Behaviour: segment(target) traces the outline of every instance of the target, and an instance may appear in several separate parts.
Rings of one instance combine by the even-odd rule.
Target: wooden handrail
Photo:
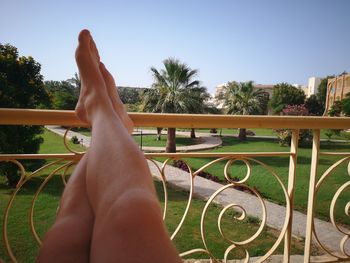
[[[164,127],[199,128],[267,128],[314,129],[350,129],[350,118],[344,117],[322,117],[300,116],[271,116],[251,115],[247,116],[237,115],[215,115],[193,114],[165,114],[143,113],[129,113],[136,127]],[[85,123],[83,123],[76,118],[74,111],[52,110],[24,109],[14,109],[2,108],[0,111],[0,125],[53,125],[76,126],[89,126]]]

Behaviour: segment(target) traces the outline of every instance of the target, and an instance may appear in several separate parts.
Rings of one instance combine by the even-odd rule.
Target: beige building
[[[346,94],[350,92],[350,73],[345,75],[338,76],[336,77],[328,80],[327,86],[327,90],[326,107],[324,115],[327,115],[327,113],[334,103],[335,101],[339,101],[343,99],[344,98]]]

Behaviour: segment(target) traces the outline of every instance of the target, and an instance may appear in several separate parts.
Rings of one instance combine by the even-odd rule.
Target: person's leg
[[[98,54],[93,41],[88,31],[82,31],[79,38],[79,44],[76,54],[76,58],[82,82],[82,90],[76,110],[78,118],[92,124],[92,137],[87,164],[86,176],[87,192],[95,217],[91,246],[90,257],[91,262],[181,262],[165,228],[160,207],[155,192],[151,175],[145,158],[130,136],[121,116],[126,113],[123,107],[116,107],[109,98],[110,94],[103,77],[108,73],[100,63]]]
[[[44,238],[43,244],[40,250],[38,258],[38,262],[89,262],[89,257],[91,238],[94,220],[91,208],[87,198],[86,187],[86,162],[87,156],[85,155],[75,169],[68,182],[61,199],[60,206],[55,222]]]
[[[107,89],[109,97],[116,112],[120,118],[128,132],[131,134],[133,131],[133,127],[134,129],[133,123],[125,109],[125,105],[122,102],[117,91],[117,88],[113,77],[107,69],[103,63],[100,63],[100,71],[104,79]],[[97,48],[96,51],[97,53]]]
[[[59,212],[53,225],[46,235],[41,249],[39,255],[38,260],[42,262],[46,262],[50,259],[50,262],[89,262],[91,236],[93,228],[94,217],[86,192],[86,157],[85,155],[77,166],[66,187],[61,199]],[[115,83],[113,78],[101,62],[100,66],[103,78],[107,87],[108,95],[114,108],[115,112],[119,114],[125,128],[131,133],[133,129],[133,123],[126,112],[117,92]],[[99,59],[98,51],[94,45],[90,47],[93,48],[97,59]]]

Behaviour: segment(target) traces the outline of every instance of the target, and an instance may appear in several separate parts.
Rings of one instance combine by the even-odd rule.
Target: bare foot
[[[111,111],[110,105],[114,109],[114,113],[118,115],[128,132],[132,134],[133,128],[133,123],[126,111],[118,95],[114,79],[100,60],[100,58],[97,47],[88,30],[82,30],[79,35],[79,44],[76,53],[76,59],[82,83],[82,87],[78,103],[77,102],[76,111],[77,117],[84,122],[91,124],[92,114],[96,111],[96,107],[104,110]]]
[[[82,84],[82,86],[78,102],[76,108],[76,116],[82,121],[91,124],[94,115],[102,112],[105,114],[116,114],[108,94],[107,88],[99,67],[100,63],[100,58],[95,44],[88,30],[82,30],[79,35],[79,44],[76,51],[76,61],[78,66]]]
[[[117,114],[118,114],[122,121],[125,127],[128,131],[131,134],[133,130],[133,123],[128,114],[121,100],[117,91],[117,88],[113,77],[102,62],[100,64],[100,70],[104,78],[108,93],[111,100],[113,106]]]

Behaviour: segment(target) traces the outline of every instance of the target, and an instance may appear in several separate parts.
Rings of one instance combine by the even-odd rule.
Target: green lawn
[[[256,128],[252,129],[247,129],[254,132],[256,136],[276,136],[276,132],[272,129],[264,128]],[[224,129],[217,129],[217,135],[238,135],[238,129],[222,128]],[[350,132],[342,131],[341,131],[339,135],[332,135],[330,139],[333,140],[349,140],[350,142]],[[77,129],[77,131],[87,136],[91,136],[91,131],[85,128],[80,128],[82,129]],[[138,127],[134,129],[136,130],[134,131],[148,130],[156,130],[156,128],[150,127]],[[325,139],[327,140],[329,139],[326,133],[330,131],[326,130],[321,130],[321,139]],[[197,132],[210,133],[210,129],[204,128],[200,129],[196,129]],[[178,131],[190,131],[190,129],[183,129],[179,128]],[[151,142],[148,146],[156,146],[156,141],[154,144]],[[166,131],[162,130],[164,135],[162,137],[166,138]]]
[[[166,133],[162,135],[160,140],[157,140],[157,139],[156,135],[144,134],[141,137],[141,134],[138,134],[133,136],[133,137],[135,141],[138,145],[141,145],[141,139],[142,141],[142,146],[146,146],[147,147],[149,146],[154,147],[165,147],[166,145],[167,138]],[[181,136],[177,136],[176,139],[176,145],[179,146],[185,146],[199,144],[201,143],[201,141],[198,137],[198,139],[192,139],[188,137]],[[86,136],[91,136],[91,132],[89,129],[83,128],[77,128],[73,130],[76,131]]]
[[[299,148],[295,192],[295,208],[305,212],[307,207],[307,196],[308,192],[311,157],[311,148]],[[283,193],[277,182],[267,169],[251,161],[252,165],[252,178],[248,181],[248,185],[257,189],[261,192],[264,197],[278,203],[284,204],[284,200]],[[322,218],[329,218],[329,209],[330,203],[335,192],[340,186],[348,180],[348,175],[346,169],[347,162],[336,169],[332,175],[326,180],[317,197],[316,211],[318,216]],[[282,147],[274,140],[261,140],[254,138],[250,138],[245,142],[240,142],[238,139],[230,137],[222,137],[224,146],[207,152],[235,152],[276,151],[288,151],[289,147]],[[289,157],[261,157],[256,159],[263,162],[273,169],[278,174],[285,185],[288,179]],[[350,191],[346,189],[340,197],[336,207],[336,214],[338,219],[343,223],[349,224],[349,218],[344,214],[344,209],[350,198]],[[350,152],[350,143],[321,142],[321,149],[325,151],[341,151]],[[321,175],[331,165],[340,158],[331,156],[321,156],[317,174]],[[206,169],[206,171],[224,180],[224,167],[227,162],[220,162]],[[242,162],[238,162],[231,166],[230,172],[232,177],[237,177],[242,178],[246,173],[246,169]],[[211,158],[189,158],[187,160],[191,167],[197,169],[214,159]]]
[[[44,142],[40,147],[39,153],[44,153],[48,154],[55,153],[66,153],[70,152],[66,148],[63,143],[63,138],[59,136],[52,132],[45,129],[45,131],[43,135],[42,136],[44,140]],[[71,143],[68,139],[68,145],[72,150],[79,151],[85,151],[85,148],[79,144],[75,144]]]
[[[72,128],[71,130],[77,132],[78,132],[86,136],[91,136],[91,130],[88,128],[78,127],[74,127],[76,128]]]
[[[166,147],[167,137],[166,135],[162,135],[160,140],[157,140],[157,139],[156,135],[141,135],[136,135],[138,136],[133,136],[133,137],[138,145],[141,145],[141,139],[142,141],[142,146],[162,147]],[[176,146],[185,146],[199,144],[203,141],[200,138],[192,139],[189,137],[177,136],[175,142],[176,140]]]
[[[272,129],[264,128],[254,128],[250,129],[247,129],[254,132],[256,136],[276,136],[276,132]],[[218,136],[221,132],[221,135],[225,136],[226,135],[238,135],[238,129],[227,128],[223,128],[221,129],[217,129],[217,134]],[[350,142],[350,132],[342,131],[341,131],[339,135],[332,135],[331,138],[333,140],[349,140]],[[196,132],[210,133],[210,129],[206,128],[199,128],[201,129],[196,129]],[[329,139],[326,135],[327,130],[321,130],[321,139]],[[154,130],[157,128],[149,127],[140,127],[136,129],[140,130],[138,131],[145,130]],[[178,131],[189,131],[191,130],[187,129],[179,128]]]
[[[34,262],[39,247],[35,242],[30,230],[27,218],[33,196],[43,178],[37,178],[28,184],[18,193],[9,217],[8,231],[13,251],[20,262]],[[57,175],[48,184],[40,195],[36,203],[34,212],[35,216],[34,223],[40,237],[43,237],[45,233],[53,223],[60,196],[62,192],[63,186],[60,179]],[[195,248],[204,248],[200,236],[200,216],[205,203],[201,200],[197,199],[193,199],[190,211],[181,230],[175,238],[174,241],[179,251],[182,252]],[[219,258],[223,257],[224,250],[229,245],[219,234],[216,223],[221,208],[213,204],[209,209],[205,222],[206,228],[206,237],[211,251]],[[228,236],[237,240],[243,240],[254,234],[259,225],[259,221],[253,218],[248,218],[243,222],[238,221],[232,217],[236,214],[231,211],[227,213],[223,220],[223,227]],[[183,214],[187,200],[187,193],[169,188],[168,196],[169,200],[166,224],[171,234],[177,226]],[[267,228],[259,238],[250,245],[248,247],[251,256],[263,255],[275,242],[277,237],[275,232]],[[4,208],[10,196],[11,190],[1,185],[0,192],[1,201],[0,208],[1,215],[3,215]],[[303,246],[299,240],[293,240],[293,254],[303,254]],[[161,183],[155,182],[156,188],[161,200],[163,206],[163,195]],[[237,257],[242,257],[243,253],[242,249],[238,249],[234,256]],[[7,259],[2,246],[0,253],[0,257]],[[190,257],[192,258],[205,258],[205,255],[198,254]],[[282,254],[282,248],[280,247],[277,252]],[[2,228],[2,219],[0,224]]]
[[[254,132],[256,136],[276,136],[276,132],[272,129],[264,128],[255,128],[251,129],[247,129]],[[238,129],[234,129],[225,128],[221,129],[217,129],[217,134],[220,134],[220,131],[222,135],[238,135]],[[350,133],[345,131],[341,131],[339,135],[332,135],[331,139],[342,140],[350,140]],[[327,130],[321,130],[321,138],[324,139],[329,139],[326,135]],[[211,129],[198,129],[198,132],[204,132],[209,133]]]
[[[9,216],[8,232],[14,253],[18,258],[19,262],[34,262],[38,248],[30,231],[28,221],[28,215],[33,196],[39,185],[53,168],[44,171],[41,176],[33,179],[26,183],[16,196],[14,203]],[[52,225],[63,188],[63,184],[60,176],[55,175],[44,188],[39,196],[35,205],[34,216],[34,224],[41,238],[51,225]],[[206,202],[198,199],[193,199],[190,211],[185,221],[183,228],[176,237],[174,241],[180,252],[195,248],[203,248],[200,236],[200,232],[199,225],[201,213]],[[222,258],[224,249],[229,245],[219,234],[217,227],[217,218],[221,208],[213,204],[209,209],[208,214],[205,221],[206,225],[206,237],[211,251],[217,256]],[[259,224],[259,220],[252,218],[248,218],[243,222],[239,222],[232,217],[236,214],[229,211],[223,218],[223,226],[224,230],[231,239],[241,240],[250,236],[255,232]],[[181,191],[168,188],[169,192],[169,201],[168,214],[166,220],[166,224],[171,234],[175,229],[182,215],[186,205],[188,193]],[[272,245],[276,240],[276,236],[275,232],[269,229],[265,229],[260,237],[248,247],[251,256],[263,255]],[[40,149],[40,153],[60,153],[67,152],[62,143],[62,138],[50,132],[46,131],[44,135],[45,142]],[[13,190],[5,186],[1,177],[0,186],[0,213],[1,217],[0,226],[2,229],[4,211]],[[298,240],[293,240],[293,254],[299,254],[303,253],[303,246]],[[155,184],[161,203],[163,204],[163,194],[161,184],[156,181]],[[4,250],[4,246],[0,246],[0,256],[7,260]],[[234,256],[240,258],[243,254],[242,249],[238,249]],[[196,258],[204,258],[206,255],[195,255]],[[72,145],[78,150],[82,150],[80,146]],[[278,252],[282,253],[281,247]]]
[[[276,136],[276,133],[271,129],[266,129],[260,128],[262,129],[247,129],[254,132],[256,136]],[[221,132],[221,135],[238,135],[238,129],[223,128],[221,129],[217,129],[217,132],[218,136]],[[196,131],[200,132],[204,132],[209,133],[210,131],[210,129],[199,129]]]

